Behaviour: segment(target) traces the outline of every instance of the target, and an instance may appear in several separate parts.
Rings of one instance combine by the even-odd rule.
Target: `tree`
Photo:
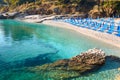
[[[58,0],[59,2],[63,4],[67,4],[70,3],[70,0]]]
[[[5,4],[6,2],[9,7],[10,5],[10,0],[4,0]]]
[[[104,15],[108,17],[113,15],[114,14],[115,16],[117,10],[118,11],[119,10],[120,2],[120,1],[116,1],[106,0],[108,1],[104,1],[101,6],[102,13],[106,14]]]
[[[11,5],[16,6],[17,4],[18,2],[19,4],[19,0],[10,0]]]
[[[19,0],[4,0],[5,4],[6,2],[8,6],[16,6],[17,3],[19,3]]]
[[[43,0],[19,0],[19,4],[29,3],[32,2],[41,1]]]
[[[71,4],[75,3],[79,4],[81,1],[85,1],[83,0],[57,0],[61,3],[66,4],[70,4],[71,2]]]

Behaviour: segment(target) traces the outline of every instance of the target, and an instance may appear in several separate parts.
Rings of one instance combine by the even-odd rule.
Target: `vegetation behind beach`
[[[120,1],[118,0],[105,0],[107,1],[99,0],[95,1],[97,0],[0,0],[1,3],[0,8],[0,12],[20,12],[30,14],[39,14],[43,15],[43,14],[47,15],[54,14],[60,15],[61,14],[85,14],[93,17],[100,16],[107,16],[107,17],[115,15],[119,15],[120,11]]]

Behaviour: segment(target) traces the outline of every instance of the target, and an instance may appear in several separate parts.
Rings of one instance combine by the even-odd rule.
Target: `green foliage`
[[[120,1],[118,1],[117,0],[115,9],[117,13],[120,13]]]
[[[15,7],[18,2],[19,4],[19,0],[11,0],[11,5],[15,5]]]
[[[10,6],[15,6],[18,2],[19,4],[19,0],[4,0],[4,2],[8,4]]]
[[[61,3],[66,4],[72,3],[70,4],[77,3],[81,3],[79,2],[83,0],[57,0]]]
[[[89,1],[91,0],[3,0],[5,3],[9,5],[9,7],[7,9],[11,10],[15,10],[22,11],[30,10],[32,9],[31,14],[32,12],[33,11],[38,10],[40,11],[38,12],[42,12],[40,10],[42,10],[46,9],[44,10],[49,12],[47,13],[53,13],[55,8],[58,8],[58,12],[59,10],[61,15],[61,12],[63,15],[63,13],[67,14],[65,13],[69,14],[79,12],[83,12],[87,13],[91,11],[95,5],[98,5],[98,8],[97,8],[100,14],[101,13],[103,14],[101,15],[108,16],[112,16],[114,14],[119,14],[120,12],[120,0],[107,0],[105,1],[101,0],[97,0],[93,2],[90,2],[93,0]],[[48,5],[50,6],[46,8],[46,5]],[[7,11],[6,10],[6,9],[2,9],[3,10]],[[34,9],[31,8],[35,7]],[[20,6],[17,6],[18,5]]]
[[[23,4],[28,2],[28,3],[37,1],[39,0],[20,0],[19,3],[19,4]]]
[[[5,3],[7,3],[7,5],[10,5],[10,0],[4,0]]]
[[[105,15],[106,16],[111,16],[117,14],[117,12],[120,12],[120,1],[115,1],[107,0],[109,1],[102,2],[101,7],[102,11]]]

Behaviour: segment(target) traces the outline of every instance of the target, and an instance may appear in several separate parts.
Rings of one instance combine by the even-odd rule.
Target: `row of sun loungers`
[[[104,18],[100,19],[96,19],[88,18],[84,19],[80,18],[69,18],[62,20],[62,21],[75,25],[79,27],[91,29],[96,31],[105,32],[110,34],[114,34],[118,36],[119,38],[120,36],[120,24],[116,24],[113,18],[103,19]]]

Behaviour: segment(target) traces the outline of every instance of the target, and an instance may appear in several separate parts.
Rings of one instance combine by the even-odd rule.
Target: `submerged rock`
[[[118,74],[117,76],[116,74],[115,80],[120,80],[120,74]]]
[[[102,66],[105,62],[105,54],[102,50],[98,49],[94,48],[96,49],[91,49],[86,52],[80,54],[70,59],[67,59],[59,60],[53,63],[47,64],[40,66],[32,67],[27,70],[34,72],[43,73],[41,74],[45,77],[48,77],[54,79],[68,79],[72,78],[77,77],[84,74],[85,73],[92,72],[96,70]]]

